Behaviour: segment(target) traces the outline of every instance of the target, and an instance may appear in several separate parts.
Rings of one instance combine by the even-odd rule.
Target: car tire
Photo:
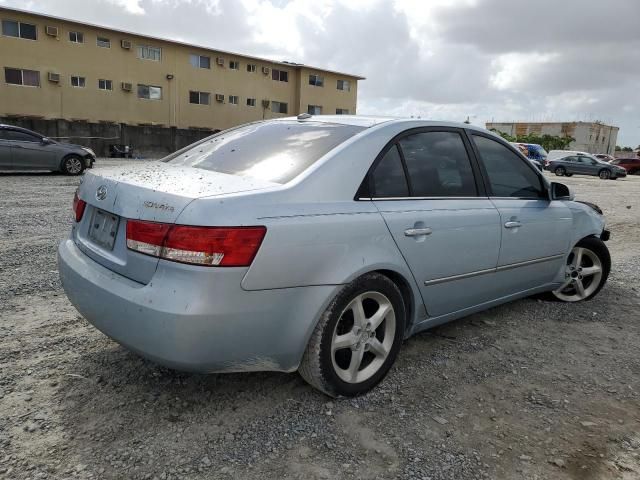
[[[631,169],[633,170],[629,170],[628,173],[630,175],[636,175],[640,173],[640,169]]]
[[[603,169],[599,171],[598,175],[600,179],[607,179],[611,178],[611,174],[610,170],[606,169]]]
[[[85,168],[85,162],[83,158],[77,155],[69,155],[63,159],[61,166],[61,170],[64,174],[69,175],[81,175]]]
[[[566,170],[565,168],[560,166],[554,169],[554,172],[556,176],[563,176],[566,174]]]
[[[609,251],[605,244],[601,239],[594,237],[587,237],[577,243],[567,258],[567,265],[565,275],[565,283],[558,289],[550,293],[550,298],[560,301],[569,302],[588,301],[596,296],[606,283],[611,267],[611,259]]]
[[[342,288],[323,313],[311,336],[299,368],[300,375],[312,386],[332,397],[344,396],[349,397],[360,395],[370,390],[382,380],[389,370],[397,357],[404,336],[406,309],[400,290],[388,277],[377,273],[371,273],[360,277]]]

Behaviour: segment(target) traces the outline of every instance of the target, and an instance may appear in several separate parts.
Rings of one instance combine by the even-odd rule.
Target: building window
[[[229,62],[229,68],[233,70],[239,70],[240,66],[240,65],[239,61],[236,61],[232,60],[230,61]]]
[[[256,72],[256,65],[254,64],[247,64],[247,72],[254,73]]]
[[[350,81],[346,80],[337,80],[337,89],[340,90],[346,91],[350,91]]]
[[[336,110],[336,114],[339,115],[347,115],[349,114],[349,110],[348,109],[338,108]]]
[[[138,98],[144,99],[157,100],[162,100],[162,89],[161,87],[138,84]]]
[[[324,87],[324,77],[317,75],[309,75],[309,85],[320,87]]]
[[[84,88],[86,83],[86,79],[85,77],[77,76],[71,76],[71,84],[73,87]]]
[[[36,25],[21,22],[6,20],[2,20],[2,34],[5,36],[16,37],[25,39],[36,40],[37,38],[37,29]]]
[[[36,87],[40,86],[40,80],[39,71],[26,70],[22,69],[9,68],[5,67],[5,79],[6,83],[10,84],[26,86],[32,86]]]
[[[312,115],[321,115],[322,113],[322,106],[316,105],[308,105],[308,113]]]
[[[161,49],[162,48],[158,47],[139,45],[137,47],[138,54],[138,58],[143,59],[157,61],[161,61]]]
[[[105,37],[97,37],[97,41],[96,42],[98,47],[106,48],[110,48],[111,46],[110,39]]]
[[[277,113],[286,114],[288,111],[288,104],[283,102],[273,101],[271,103],[271,108],[272,112]]]
[[[69,31],[69,38],[70,42],[75,43],[84,43],[84,36],[82,32]]]
[[[239,97],[234,95],[229,95],[228,100],[230,104],[232,104],[237,105],[239,101]]]
[[[112,80],[100,79],[99,78],[98,84],[98,88],[101,90],[112,90]]]
[[[192,54],[191,56],[190,54],[190,63],[193,67],[197,68],[210,69],[210,58],[209,56],[205,56]]]
[[[189,91],[189,101],[191,104],[208,105],[210,104],[210,92]]]
[[[254,107],[256,106],[256,99],[254,98],[247,98],[246,103],[247,106]]]
[[[272,72],[272,79],[277,81],[288,82],[288,71],[279,70],[273,69]]]

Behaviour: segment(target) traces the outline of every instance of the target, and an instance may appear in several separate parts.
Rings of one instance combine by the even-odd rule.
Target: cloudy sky
[[[233,51],[339,70],[368,77],[360,85],[357,113],[410,116],[461,121],[469,116],[472,123],[482,125],[487,121],[511,121],[600,120],[621,127],[617,143],[634,147],[640,144],[640,0],[228,0],[0,0],[0,4]]]

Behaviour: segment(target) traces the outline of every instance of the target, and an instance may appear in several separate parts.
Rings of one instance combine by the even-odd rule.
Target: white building
[[[567,136],[576,139],[566,149],[577,150],[592,153],[603,153],[612,155],[614,153],[619,129],[618,127],[606,125],[600,122],[528,122],[494,123],[486,123],[486,129],[494,129],[500,132],[516,137],[531,134],[561,136]]]

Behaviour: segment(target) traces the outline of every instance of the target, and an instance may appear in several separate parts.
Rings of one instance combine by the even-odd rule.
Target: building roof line
[[[221,53],[221,54],[232,55],[248,59],[256,60],[284,66],[298,70],[302,68],[340,75],[358,80],[364,80],[367,78],[357,75],[304,64],[285,61],[280,61],[224,50],[214,48],[207,46],[185,42],[168,38],[158,37],[116,28],[108,26],[71,19],[38,12],[4,6],[0,6],[0,11],[6,11],[46,18],[56,21],[61,21],[114,32],[173,44]]]

